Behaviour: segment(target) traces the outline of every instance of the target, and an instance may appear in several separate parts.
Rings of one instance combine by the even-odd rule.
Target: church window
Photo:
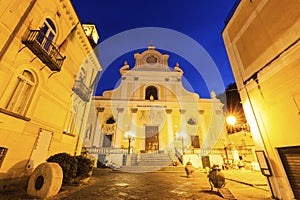
[[[113,117],[112,115],[110,118],[106,120],[106,124],[114,124],[116,122],[114,118]]]
[[[190,125],[196,125],[197,124],[197,120],[192,118],[191,118],[186,122]]]
[[[146,89],[146,93],[145,98],[147,100],[158,100],[158,92],[156,87],[152,86],[148,86]]]

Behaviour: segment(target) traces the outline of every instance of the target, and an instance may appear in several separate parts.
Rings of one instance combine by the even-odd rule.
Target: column
[[[131,140],[131,143],[134,148],[135,146],[137,133],[136,132],[137,115],[138,108],[131,108],[132,115],[131,130],[135,134],[133,140]]]
[[[168,140],[169,146],[170,148],[174,147],[173,143],[174,141],[173,130],[172,117],[171,113],[172,115],[172,109],[166,109],[167,116],[168,130]]]
[[[99,147],[101,147],[102,146],[100,142],[102,142],[101,137],[101,129],[103,113],[105,108],[103,107],[98,107],[96,108],[97,110],[97,115],[96,120],[94,126],[94,133],[92,146]]]
[[[186,125],[185,114],[186,110],[184,109],[179,109],[179,111],[181,115],[181,126],[180,131],[182,143],[182,153],[185,154],[186,150],[187,145],[188,147],[187,140],[187,136]]]
[[[204,140],[207,135],[206,127],[204,117],[204,112],[206,111],[202,110],[198,110],[199,114],[200,114],[199,117],[199,122],[201,127],[202,137],[201,139],[202,143],[203,143]],[[201,145],[201,148],[203,144],[199,144]]]
[[[117,128],[116,126],[117,131],[116,129],[115,142],[114,147],[121,147],[121,134],[122,128],[123,114],[124,108],[119,108],[118,106],[117,110],[118,114],[117,121]]]

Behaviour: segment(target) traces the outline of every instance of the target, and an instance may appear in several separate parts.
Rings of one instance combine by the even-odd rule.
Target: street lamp
[[[235,116],[231,115],[230,115],[226,117],[226,122],[230,125],[232,126],[236,124],[237,120]]]
[[[124,136],[126,136],[124,137],[128,139],[128,154],[130,154],[130,147],[131,143],[134,139],[135,133],[132,131],[127,131],[129,132],[125,132]]]
[[[228,125],[227,127],[227,131],[230,133],[239,132],[241,131],[250,132],[250,129],[248,124],[246,123],[248,122],[241,123],[237,123],[238,119],[233,115],[229,115],[226,117],[226,121]],[[239,121],[241,121],[240,118]]]

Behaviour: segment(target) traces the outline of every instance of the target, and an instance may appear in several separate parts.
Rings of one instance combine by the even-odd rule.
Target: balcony
[[[74,85],[73,90],[83,101],[88,102],[90,98],[91,92],[91,90],[80,80],[75,80],[75,81]]]
[[[58,49],[54,45],[52,41],[44,35],[44,33],[40,30],[30,30],[25,36],[22,40],[22,43],[26,45],[46,66],[48,66],[51,71],[61,71],[61,67],[64,61],[65,57],[61,55]]]

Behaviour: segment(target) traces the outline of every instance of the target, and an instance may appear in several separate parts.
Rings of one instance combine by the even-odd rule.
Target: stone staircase
[[[119,169],[121,171],[126,172],[137,173],[141,173],[157,171],[167,166],[172,165],[172,160],[168,154],[160,153],[141,153],[138,158],[138,154],[132,154],[131,157],[131,166],[124,166]]]

